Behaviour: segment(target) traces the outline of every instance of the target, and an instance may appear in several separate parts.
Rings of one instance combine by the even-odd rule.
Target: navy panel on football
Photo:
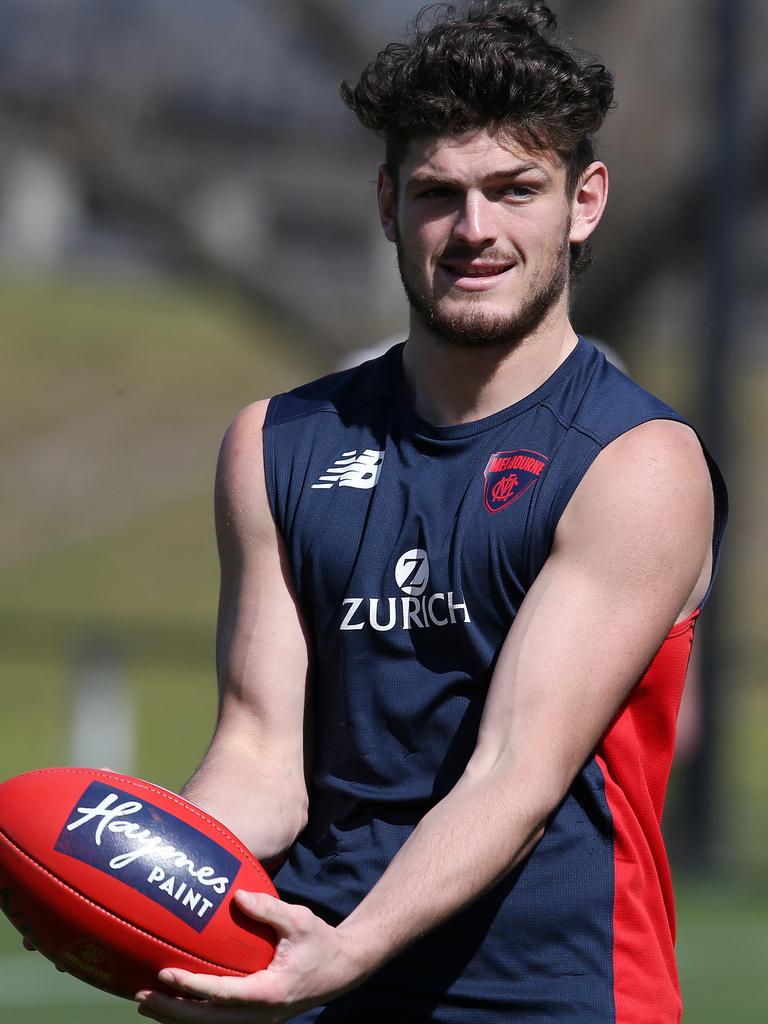
[[[198,932],[202,932],[219,907],[234,881],[241,866],[240,860],[207,836],[173,815],[118,788],[95,781],[89,785],[71,812],[55,846],[56,850],[90,865],[120,880],[167,909]]]

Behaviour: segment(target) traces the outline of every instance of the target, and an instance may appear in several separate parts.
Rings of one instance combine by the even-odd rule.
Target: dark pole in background
[[[739,269],[739,248],[745,188],[744,153],[743,37],[745,0],[713,0],[712,17],[713,82],[710,169],[703,195],[702,210],[706,243],[708,279],[701,390],[702,409],[699,417],[707,444],[726,476],[730,462],[729,400],[733,392]],[[700,630],[701,656],[701,741],[688,767],[685,789],[684,813],[686,817],[687,859],[691,868],[707,872],[717,867],[718,837],[727,823],[721,821],[722,752],[724,695],[727,691],[722,592],[722,585],[715,588]]]

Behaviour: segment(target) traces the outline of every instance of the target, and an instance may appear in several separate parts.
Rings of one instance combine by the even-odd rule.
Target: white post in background
[[[136,714],[135,697],[122,656],[113,642],[102,637],[86,642],[75,665],[70,716],[69,763],[76,766],[99,768],[108,767],[129,775],[135,774],[136,756]]]

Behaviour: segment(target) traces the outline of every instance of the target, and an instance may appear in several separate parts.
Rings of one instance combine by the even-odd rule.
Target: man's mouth
[[[514,263],[486,263],[476,262],[470,263],[450,262],[446,261],[439,265],[454,286],[471,290],[476,290],[485,286],[490,286],[499,278],[513,268]]]

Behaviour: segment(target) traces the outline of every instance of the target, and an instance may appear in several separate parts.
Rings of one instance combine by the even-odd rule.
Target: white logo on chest
[[[354,597],[344,599],[342,605],[347,608],[339,630],[344,631],[361,630],[368,626],[379,632],[386,632],[398,628],[405,630],[444,626],[459,622],[472,623],[466,603],[456,600],[453,591],[425,596],[430,574],[429,559],[424,549],[410,549],[399,558],[395,567],[395,578],[398,585],[406,596],[400,598],[392,597],[386,599]],[[384,605],[384,610],[380,612],[380,605]]]
[[[429,579],[429,563],[426,551],[419,549],[412,549],[400,557],[395,568],[395,576],[397,584],[405,594],[418,597],[424,593]]]
[[[341,457],[327,470],[325,474],[320,476],[318,482],[311,485],[311,489],[330,489],[335,486],[359,489],[372,489],[378,481],[385,453],[377,450],[365,449],[359,456],[357,451],[344,452]]]

